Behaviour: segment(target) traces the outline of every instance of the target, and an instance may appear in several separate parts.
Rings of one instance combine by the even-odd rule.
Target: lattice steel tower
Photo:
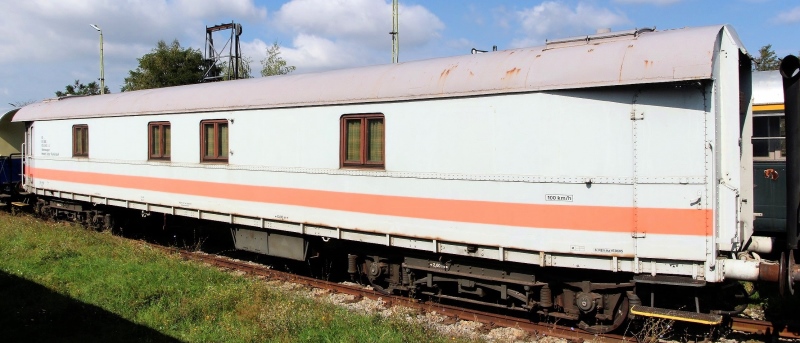
[[[240,67],[241,67],[242,59],[239,38],[242,32],[242,25],[234,22],[227,24],[222,24],[210,27],[206,27],[206,44],[204,55],[205,69],[203,82],[221,81],[224,76],[229,76],[230,79],[237,79],[242,78]],[[223,46],[218,50],[214,47],[213,33],[221,30],[230,30],[230,36]],[[228,75],[222,75],[223,70],[220,61],[226,66]]]

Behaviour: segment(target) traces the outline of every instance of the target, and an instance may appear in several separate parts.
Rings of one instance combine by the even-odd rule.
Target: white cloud
[[[511,46],[518,47],[542,44],[545,39],[563,38],[576,35],[593,33],[598,29],[615,27],[629,22],[628,18],[622,13],[612,11],[605,8],[597,8],[589,4],[579,3],[574,9],[562,3],[553,1],[546,1],[537,6],[516,12],[516,17],[525,36],[512,40]]]
[[[294,0],[283,5],[275,15],[276,26],[299,35],[324,35],[333,39],[343,38],[365,40],[373,42],[381,38],[385,38],[391,29],[391,9],[382,1],[361,0],[347,1],[313,0]]]
[[[0,103],[53,97],[53,93],[78,78],[83,82],[91,82],[99,77],[99,34],[88,24],[96,24],[103,29],[106,84],[112,92],[118,92],[126,73],[138,65],[136,59],[154,48],[157,41],[178,39],[184,47],[203,48],[205,39],[205,27],[231,21],[254,23],[244,29],[256,29],[256,25],[266,26],[267,9],[251,0],[159,0],[137,1],[74,0],[28,0],[24,1],[0,1],[0,13],[4,13],[0,25],[0,47],[0,88],[8,88],[8,94],[0,93]]]
[[[776,22],[784,24],[792,23],[796,23],[800,22],[800,7],[796,7],[788,11],[778,14],[775,18]]]
[[[102,28],[104,36],[105,70],[106,84],[113,92],[118,92],[130,70],[138,65],[137,58],[151,51],[158,40],[172,41],[177,38],[183,47],[202,48],[205,43],[205,27],[235,21],[244,25],[241,43],[244,56],[252,58],[251,69],[256,76],[260,72],[260,62],[266,55],[266,49],[276,38],[282,48],[282,56],[300,72],[391,62],[391,5],[389,0],[293,0],[270,12],[257,0],[140,0],[118,1],[96,0],[27,0],[23,1],[0,1],[0,13],[5,14],[0,24],[0,47],[0,103],[51,97],[77,78],[86,84],[99,78],[99,34],[88,24],[97,24]],[[445,24],[422,5],[400,5],[400,26],[401,58],[438,46],[431,43],[439,41]],[[215,35],[215,42],[225,38]]]
[[[230,15],[243,16],[247,18],[265,18],[267,13],[266,9],[258,7],[251,0],[231,0],[227,1],[209,0],[175,0],[173,6],[175,11],[179,11],[185,16],[191,18],[208,18],[223,15],[221,16]]]
[[[641,4],[662,5],[669,5],[677,3],[682,1],[684,0],[614,0],[613,2],[617,3],[626,4]]]
[[[298,71],[305,72],[316,71],[330,69],[338,69],[353,66],[375,64],[379,62],[375,59],[374,55],[364,54],[363,49],[353,42],[336,42],[326,38],[313,35],[301,34],[296,37],[292,43],[293,47],[288,47],[282,48],[282,54],[290,65],[294,65],[298,67]],[[391,61],[383,61],[387,63]]]
[[[477,44],[473,41],[465,38],[455,39],[449,40],[444,44],[451,49],[462,51],[470,51],[470,49],[476,47]]]
[[[0,36],[0,44],[11,49],[0,49],[0,63],[17,60],[58,61],[70,56],[83,56],[94,51],[91,46],[97,45],[98,35],[88,24],[96,24],[103,29],[108,57],[127,56],[131,52],[140,52],[144,46],[153,47],[158,39],[170,40],[180,37],[184,47],[198,41],[202,45],[205,25],[214,25],[208,19],[229,21],[232,16],[241,20],[266,17],[266,10],[255,6],[251,0],[214,1],[210,0],[195,1],[181,0],[172,1],[160,0],[141,2],[64,0],[60,1],[30,0],[4,2],[0,7],[0,13],[5,13],[4,20],[0,22],[0,32],[11,33]],[[195,38],[193,42],[185,41],[187,35]]]
[[[283,55],[289,64],[297,66],[299,72],[390,62],[391,45],[392,13],[391,4],[384,0],[292,0],[281,7],[275,14],[274,25],[293,36],[292,47],[282,46]],[[399,7],[399,35],[401,52],[410,51],[426,46],[440,38],[440,33],[444,28],[444,24],[433,14],[424,7],[419,5],[406,6],[401,3]]]

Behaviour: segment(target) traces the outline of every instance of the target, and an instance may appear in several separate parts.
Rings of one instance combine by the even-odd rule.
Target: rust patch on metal
[[[644,61],[644,66],[645,68],[649,68],[649,67],[653,66],[654,62],[655,61],[645,60]]]
[[[449,74],[451,70],[452,69],[448,69],[444,70],[440,75],[440,78],[446,78]]]
[[[759,281],[769,281],[774,282],[779,281],[780,277],[780,265],[776,263],[759,263]]]
[[[506,76],[508,77],[516,75],[520,73],[521,69],[515,67],[511,69],[506,71]]]
[[[439,84],[440,82],[440,87],[442,86],[442,82],[447,78],[452,70],[458,67],[457,63],[456,65],[453,65],[448,68],[444,70],[440,73]]]

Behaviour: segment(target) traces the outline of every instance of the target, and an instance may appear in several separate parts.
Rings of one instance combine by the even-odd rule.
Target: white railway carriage
[[[84,210],[86,203],[230,222],[237,247],[295,259],[306,259],[308,244],[319,239],[366,243],[364,250],[382,246],[370,255],[349,251],[363,266],[371,281],[390,289],[409,289],[453,280],[459,296],[477,301],[491,290],[521,303],[507,306],[545,309],[544,314],[583,321],[582,327],[599,332],[613,329],[638,299],[631,291],[636,284],[704,285],[729,279],[757,279],[764,262],[736,258],[752,234],[751,60],[731,26],[714,26],[662,31],[644,30],[610,33],[549,42],[546,46],[342,70],[52,100],[22,108],[13,120],[27,122],[25,189],[46,199],[37,206],[43,211]],[[601,271],[624,280],[597,286],[554,285],[542,271],[555,269],[560,276],[575,269]],[[402,256],[399,261],[374,257],[381,254]],[[584,274],[568,280],[594,281]]]

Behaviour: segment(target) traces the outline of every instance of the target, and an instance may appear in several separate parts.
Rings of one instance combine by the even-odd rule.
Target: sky
[[[243,29],[240,41],[244,56],[251,59],[253,73],[258,77],[267,47],[277,42],[281,48],[281,57],[296,68],[295,74],[359,66],[392,63],[391,43],[392,17],[391,0],[7,0],[0,2],[0,107],[0,114],[13,108],[11,104],[25,103],[54,97],[55,93],[76,80],[86,83],[100,79],[99,34],[90,24],[95,24],[102,29],[104,40],[105,83],[113,94],[119,92],[129,72],[138,66],[137,58],[152,51],[159,39],[169,42],[177,39],[183,47],[205,50],[205,27],[232,22],[240,23]],[[466,54],[473,48],[490,51],[495,44],[499,50],[542,45],[547,40],[590,34],[606,28],[615,31],[652,27],[660,30],[731,23],[751,54],[757,55],[760,47],[771,43],[778,57],[800,53],[800,0],[554,0],[540,1],[508,0],[399,0],[400,62]],[[213,36],[218,49],[227,41],[231,31],[222,31]]]

